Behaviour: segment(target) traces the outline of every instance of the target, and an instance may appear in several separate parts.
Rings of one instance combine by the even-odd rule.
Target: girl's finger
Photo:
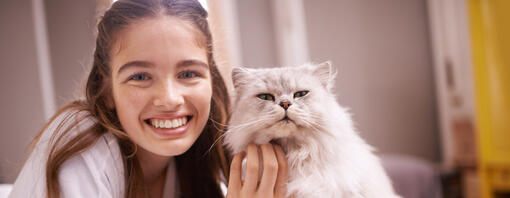
[[[276,155],[276,156],[278,163],[278,176],[276,180],[275,189],[274,188],[275,197],[280,198],[281,198],[285,197],[286,193],[286,189],[288,178],[288,163],[285,154],[282,149],[279,145],[275,145],[274,148]]]
[[[228,197],[235,197],[240,194],[241,184],[241,175],[242,160],[244,156],[244,153],[238,153],[233,157],[230,169],[229,182],[227,190]]]
[[[259,159],[258,148],[257,146],[253,144],[249,144],[247,148],[246,170],[246,175],[243,186],[243,190],[247,191],[248,193],[255,192],[257,188],[258,179],[259,171]]]
[[[264,144],[259,147],[261,147],[263,170],[261,181],[258,190],[259,194],[264,195],[271,196],[273,195],[279,167],[278,168],[278,163],[277,159],[273,145],[269,144]]]

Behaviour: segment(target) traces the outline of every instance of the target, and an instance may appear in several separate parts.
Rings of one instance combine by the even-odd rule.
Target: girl
[[[229,159],[220,143],[214,143],[220,136],[228,119],[228,95],[223,81],[213,59],[211,36],[206,18],[207,13],[196,0],[120,0],[113,4],[99,22],[93,65],[86,84],[85,100],[75,101],[61,109],[48,123],[34,140],[34,149],[16,181],[10,197],[224,197],[219,184],[227,176]],[[281,147],[270,145],[249,145],[246,154],[235,155],[232,160],[227,197],[284,197],[287,165]],[[245,179],[241,183],[241,159],[247,155],[247,171]],[[261,180],[259,177],[259,154],[264,165]]]

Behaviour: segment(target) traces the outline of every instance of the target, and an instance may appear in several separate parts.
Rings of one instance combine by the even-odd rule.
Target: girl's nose
[[[161,106],[166,107],[171,110],[183,104],[184,102],[183,96],[180,89],[176,86],[175,82],[173,82],[169,81],[169,82],[164,83],[155,90],[155,97],[152,103],[156,106]]]

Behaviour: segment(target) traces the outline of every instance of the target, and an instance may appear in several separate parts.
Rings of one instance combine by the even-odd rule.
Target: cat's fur
[[[361,139],[355,130],[349,114],[346,110],[337,103],[334,95],[331,91],[336,73],[330,62],[318,64],[307,64],[296,67],[269,68],[261,69],[234,68],[232,76],[235,89],[233,99],[233,108],[228,130],[225,135],[224,142],[233,154],[245,150],[248,143],[253,142],[259,144],[267,143],[272,140],[278,142],[285,150],[289,165],[289,178],[287,194],[299,198],[323,197],[328,198],[394,198],[398,197],[394,192],[390,182],[377,157],[371,152],[372,148]],[[262,99],[256,96],[262,93],[268,93],[274,95],[274,101]],[[287,111],[279,105],[282,100],[286,100],[291,103]],[[309,91],[305,96],[294,98],[294,93],[305,90]],[[292,120],[282,121],[286,114]]]

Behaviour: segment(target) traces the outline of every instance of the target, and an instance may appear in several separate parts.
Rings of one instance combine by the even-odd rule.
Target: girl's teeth
[[[165,128],[171,128],[172,126],[171,121],[170,120],[166,120],[165,122],[165,126],[164,124]]]
[[[150,123],[156,128],[176,128],[185,125],[187,122],[187,120],[184,116],[183,118],[179,118],[171,120],[158,120],[152,119]]]

